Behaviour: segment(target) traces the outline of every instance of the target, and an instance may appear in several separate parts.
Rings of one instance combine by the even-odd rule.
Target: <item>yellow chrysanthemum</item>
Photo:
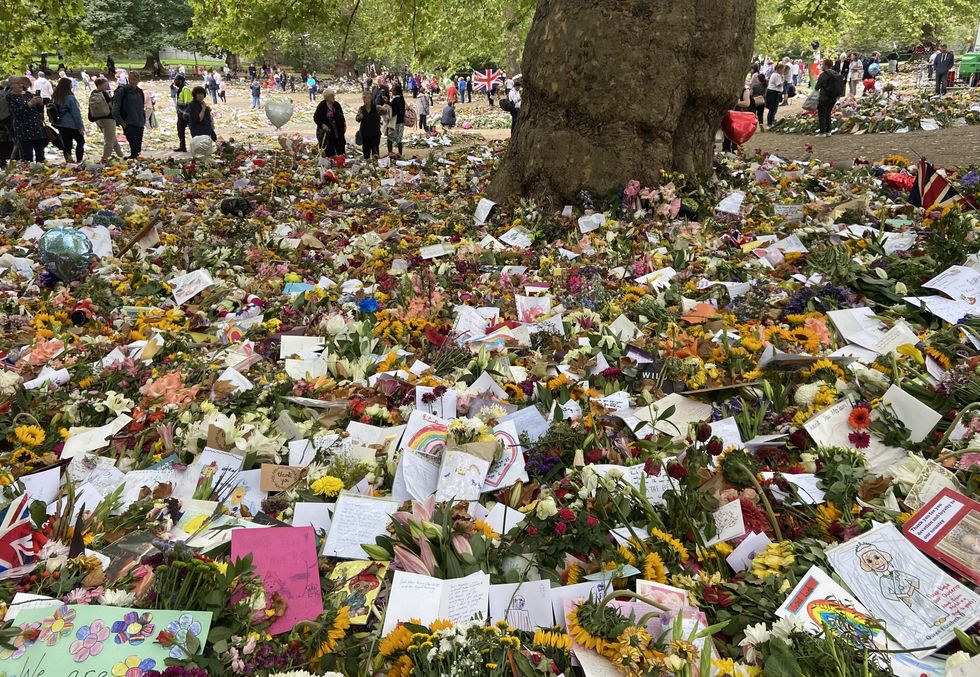
[[[344,482],[335,476],[325,475],[314,481],[310,487],[314,494],[330,497],[336,496],[344,487]]]

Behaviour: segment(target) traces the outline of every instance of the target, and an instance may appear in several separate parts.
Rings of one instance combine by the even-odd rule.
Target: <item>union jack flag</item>
[[[472,75],[472,79],[474,90],[487,92],[492,90],[494,84],[500,84],[502,77],[501,71],[492,69],[482,71],[474,71]]]
[[[923,158],[919,161],[916,181],[911,188],[908,199],[910,203],[927,211],[937,208],[941,208],[959,201],[963,198],[952,186],[947,179],[938,173],[932,165]]]
[[[30,520],[28,495],[26,493],[0,509],[0,580],[20,576],[34,568],[34,546],[33,533]]]

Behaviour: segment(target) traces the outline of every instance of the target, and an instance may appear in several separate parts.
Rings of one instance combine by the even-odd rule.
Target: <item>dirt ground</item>
[[[810,135],[758,132],[746,145],[747,150],[763,149],[789,159],[815,158],[828,161],[864,158],[873,161],[895,153],[911,157],[923,155],[938,165],[961,166],[980,162],[980,126],[964,126],[927,132],[919,131],[902,134],[846,134],[823,139]],[[315,132],[312,116],[315,103],[310,103],[305,88],[295,93],[285,93],[296,105],[293,117],[280,133],[269,124],[262,109],[250,111],[250,95],[246,87],[236,84],[228,88],[227,104],[220,102],[213,107],[217,134],[224,138],[232,137],[259,145],[275,145],[277,135],[297,133],[311,139]],[[171,157],[176,143],[175,114],[165,81],[144,82],[144,88],[155,94],[160,128],[146,135],[144,155],[152,158]],[[465,140],[451,147],[458,148],[480,144],[487,140],[509,138],[509,129],[456,129],[453,134]],[[352,146],[356,125],[353,114],[362,101],[357,93],[342,93],[338,95],[348,120],[348,145]],[[779,111],[779,118],[799,113],[804,96],[800,95]],[[423,157],[441,149],[405,148],[406,157]],[[88,139],[90,154],[97,152],[102,138],[93,128]],[[445,105],[444,99],[435,101],[430,118],[437,119]],[[463,104],[457,109],[460,113],[477,104],[474,96],[474,104]],[[263,105],[269,96],[263,91]],[[419,130],[406,130],[406,136]],[[485,106],[486,100],[481,96],[479,100]],[[382,154],[386,150],[382,142]]]

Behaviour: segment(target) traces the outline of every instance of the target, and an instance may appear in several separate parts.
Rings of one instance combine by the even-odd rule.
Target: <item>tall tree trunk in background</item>
[[[634,178],[646,185],[658,184],[661,169],[691,173],[709,168],[713,157],[713,139],[724,113],[738,98],[748,69],[754,37],[756,0],[539,0],[524,50],[522,108],[516,135],[495,174],[488,193],[498,202],[518,193],[561,203],[572,202],[583,188],[600,196]]]
[[[520,42],[520,31],[516,19],[517,15],[516,0],[510,0],[506,6],[504,15],[507,35],[507,47],[506,52],[507,62],[506,66],[507,72],[512,75],[519,72]]]
[[[142,69],[147,72],[152,72],[154,65],[154,61],[159,62],[159,49],[154,49],[147,52],[146,57],[145,63]]]

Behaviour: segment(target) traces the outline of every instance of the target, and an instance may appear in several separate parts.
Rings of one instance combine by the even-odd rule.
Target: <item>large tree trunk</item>
[[[151,49],[146,52],[146,56],[145,63],[143,67],[144,72],[152,72],[154,67],[154,63],[159,61],[159,49]]]
[[[713,154],[713,138],[724,114],[737,99],[749,64],[754,37],[755,0],[539,0],[524,50],[522,107],[517,132],[491,183],[490,195],[499,202],[515,194],[530,195],[556,202],[572,202],[583,188],[600,196],[634,178],[647,185],[657,184],[662,169],[690,173],[710,167]]]

